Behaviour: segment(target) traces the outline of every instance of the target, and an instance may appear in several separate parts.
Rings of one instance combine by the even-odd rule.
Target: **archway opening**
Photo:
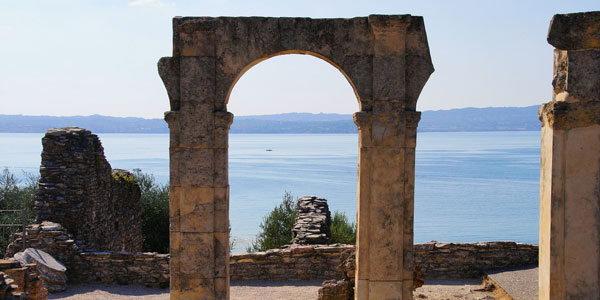
[[[236,274],[236,254],[249,251],[266,250],[257,248],[257,234],[264,230],[266,216],[281,204],[286,193],[291,194],[294,205],[300,196],[314,196],[326,199],[333,219],[336,211],[346,216],[349,224],[356,224],[356,199],[358,140],[358,130],[352,119],[352,113],[359,110],[353,87],[342,73],[328,62],[312,55],[289,54],[276,56],[260,62],[247,69],[231,90],[227,108],[234,116],[229,137],[230,233],[232,261],[231,269],[232,293],[236,293],[236,282],[250,275]],[[316,293],[316,285],[326,279],[315,275],[301,276],[292,269],[285,271],[283,266],[280,274],[273,274],[272,279],[313,279],[313,287],[299,286],[297,291]],[[268,279],[268,274],[256,279]]]

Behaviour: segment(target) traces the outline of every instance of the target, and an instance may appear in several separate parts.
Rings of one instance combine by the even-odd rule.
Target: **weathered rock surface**
[[[41,278],[43,281],[46,288],[52,293],[66,290],[67,278],[65,273],[67,269],[64,265],[49,254],[40,250],[32,248],[28,248],[23,252],[19,252],[13,257],[22,264],[36,264]]]
[[[331,216],[326,199],[319,198],[315,196],[305,196],[298,199],[295,223],[293,229],[294,244],[306,245],[309,244],[328,244],[330,236]]]
[[[16,260],[12,259],[0,260],[0,299],[12,299],[35,300],[47,300],[48,292],[44,286],[37,268],[37,264],[23,264]]]
[[[551,21],[547,39],[548,43],[561,50],[576,50],[594,48],[600,48],[600,11],[594,11],[592,12],[586,12],[567,14],[560,14],[554,15]]]
[[[140,192],[131,173],[123,170],[112,170],[104,155],[103,148],[98,137],[87,130],[75,127],[48,130],[42,141],[43,147],[39,186],[35,205],[37,222],[50,221],[62,224],[85,249],[140,251],[142,246]]]

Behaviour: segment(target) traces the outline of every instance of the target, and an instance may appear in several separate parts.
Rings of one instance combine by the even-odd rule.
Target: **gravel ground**
[[[318,289],[322,281],[287,281],[285,282],[254,282],[232,283],[231,288],[231,300],[316,300]],[[132,299],[165,300],[169,299],[168,289],[156,289],[137,286],[130,286],[86,284],[69,286],[67,292],[51,294],[48,299],[82,300],[117,300]],[[429,281],[422,287],[416,290],[413,299],[444,300],[491,300],[495,299],[490,292],[473,291],[481,288],[480,280],[452,279],[454,280],[437,280]]]

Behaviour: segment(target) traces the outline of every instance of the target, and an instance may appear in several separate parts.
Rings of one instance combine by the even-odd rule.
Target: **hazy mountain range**
[[[423,132],[440,131],[517,131],[540,130],[540,123],[537,116],[539,105],[524,107],[472,108],[430,111],[423,111],[418,129]],[[163,119],[147,119],[131,117],[113,117],[96,115],[88,116],[59,117],[47,116],[0,115],[0,132],[25,133],[40,133],[54,127],[76,126],[85,128],[97,133],[168,133],[168,127]],[[350,114],[334,114],[286,113],[282,114],[249,116],[236,116],[230,132],[235,133],[356,133],[357,129]]]

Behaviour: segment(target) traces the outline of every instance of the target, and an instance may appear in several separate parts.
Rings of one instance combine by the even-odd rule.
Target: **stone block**
[[[403,300],[403,281],[379,281],[369,280],[369,299],[386,300]],[[409,289],[412,290],[412,281]],[[409,300],[411,298],[406,298]]]
[[[215,210],[214,213],[214,232],[229,232],[229,212],[228,208],[227,210],[219,209],[221,210]]]
[[[214,149],[214,187],[226,187],[229,185],[228,176],[228,149]]]
[[[216,216],[214,208],[214,204],[212,203],[196,204],[193,210],[184,212],[180,215],[181,232],[211,233],[215,231],[215,220],[214,220]]]
[[[182,148],[179,160],[179,172],[181,172],[180,184],[186,186],[211,187],[213,186],[214,169],[213,164],[214,160],[213,155],[213,150],[204,148]]]
[[[179,36],[179,40],[180,46],[181,56],[188,56],[211,57],[215,57],[215,39],[214,28],[211,26],[205,26],[205,28],[198,28],[190,32],[180,31]]]
[[[187,187],[181,187],[177,188],[180,199],[180,209],[183,215],[192,212],[196,210],[198,205],[214,204],[214,189],[209,187],[201,187],[189,186]]]
[[[216,210],[224,210],[229,211],[229,186],[225,187],[218,187],[214,188],[214,193],[215,193],[214,197],[215,207]]]
[[[591,50],[586,50],[561,52],[565,58],[566,66],[566,74],[564,84],[564,91],[568,92],[570,97],[574,97],[573,102],[582,100],[593,101],[600,101],[600,49],[595,49]],[[560,82],[559,78],[556,74],[555,77]]]
[[[229,282],[229,277],[216,277],[215,280],[215,291],[216,299],[221,299],[228,300],[230,299],[229,290],[229,286],[230,280]]]
[[[186,130],[181,131],[179,144],[184,147],[192,147],[196,148],[200,147],[205,148],[211,148],[214,143],[214,123],[213,104],[196,104],[188,108],[179,115],[180,128],[186,128]]]
[[[214,234],[215,256],[214,277],[229,277],[229,231],[226,232],[218,232]]]
[[[221,300],[220,298],[216,298],[215,291],[215,280],[212,278],[205,278],[192,274],[187,274],[171,278],[171,289],[170,291],[171,299],[217,300]]]
[[[190,105],[204,103],[214,103],[215,95],[215,73],[216,61],[214,57],[180,57],[180,75],[180,88],[181,106],[185,109],[187,105]]]
[[[385,57],[379,57],[375,56],[373,59],[373,99],[381,101],[390,101],[394,100],[404,104],[406,91],[405,80],[405,56],[393,57],[394,58]]]
[[[192,275],[196,275],[202,278],[213,278],[214,274],[214,257],[215,259],[214,237],[214,233],[181,233],[181,241],[179,263],[180,261],[179,271],[181,274]]]
[[[567,14],[557,14],[553,16],[548,33],[547,39],[548,43],[561,50],[575,50],[596,48],[600,48],[600,11],[594,11],[592,12],[587,12]]]

